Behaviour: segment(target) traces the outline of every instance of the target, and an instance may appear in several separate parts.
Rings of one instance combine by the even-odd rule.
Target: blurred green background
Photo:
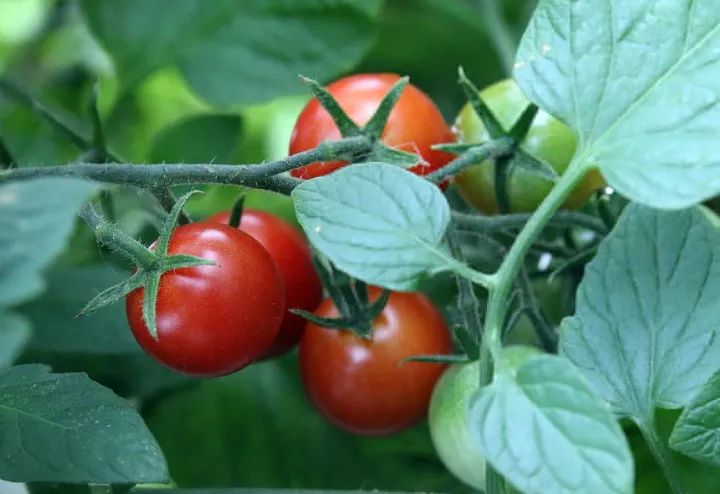
[[[512,65],[514,48],[534,7],[532,0],[0,0],[0,76],[26,91],[70,127],[89,137],[88,103],[96,85],[104,130],[111,149],[129,162],[253,163],[285,157],[292,125],[308,94],[296,75],[301,74],[326,82],[353,72],[393,72],[410,76],[412,82],[431,95],[450,122],[464,101],[456,79],[459,65],[479,87],[505,77]],[[50,274],[46,294],[23,308],[36,331],[23,360],[48,362],[58,371],[82,371],[136,402],[166,453],[175,484],[185,487],[217,486],[378,489],[469,492],[446,472],[434,453],[425,424],[393,438],[359,439],[331,427],[311,409],[298,380],[296,354],[256,365],[234,376],[200,382],[169,372],[143,355],[127,330],[122,303],[79,321],[73,317],[88,299],[123,276],[127,267],[97,245],[85,230],[79,227],[71,244]],[[83,152],[30,108],[0,93],[0,136],[19,166],[64,164],[78,159]],[[117,220],[128,233],[152,241],[160,211],[152,196],[119,187],[113,191]],[[238,187],[213,187],[190,205],[189,212],[198,219],[231,205],[241,191]],[[256,191],[249,194],[248,205],[270,210],[293,222],[292,208],[287,197]],[[641,451],[638,476],[645,492],[658,494],[664,486],[652,461]],[[430,291],[439,301],[447,298],[447,280]],[[62,492],[54,486],[35,485],[34,492]],[[705,479],[702,492],[718,492],[720,487]],[[703,478],[696,465],[687,471]]]

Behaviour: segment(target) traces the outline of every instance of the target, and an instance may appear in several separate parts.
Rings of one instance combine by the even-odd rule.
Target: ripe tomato
[[[313,266],[311,250],[302,235],[293,227],[281,219],[263,211],[244,209],[239,228],[259,242],[268,252],[279,270],[285,289],[285,306],[288,310],[297,308],[309,311],[314,310],[322,299],[322,286]],[[265,357],[281,355],[298,343],[305,325],[305,319],[286,311],[279,331]],[[208,219],[209,222],[228,224],[230,219],[230,212],[225,211],[217,214]]]
[[[440,168],[454,157],[448,153],[430,150],[433,144],[454,142],[454,136],[433,101],[423,91],[408,83],[390,114],[381,140],[390,147],[418,154],[426,161],[409,169],[417,174],[425,175]],[[358,125],[365,125],[377,109],[381,101],[400,77],[394,74],[357,74],[340,79],[332,83],[326,88],[335,98],[347,115]],[[329,114],[314,97],[305,107],[296,122],[290,142],[289,153],[294,154],[314,148],[324,141],[341,139],[341,135]],[[292,175],[299,178],[308,179],[328,174],[348,163],[340,161],[315,163],[292,170]]]
[[[231,373],[246,366],[264,354],[276,336],[284,312],[282,279],[268,252],[249,235],[228,226],[203,223],[194,223],[176,228],[172,235],[168,250],[169,254],[186,254],[213,260],[215,265],[189,267],[167,272],[161,276],[157,305],[157,341],[150,336],[142,316],[144,289],[138,289],[127,295],[126,312],[134,336],[145,351],[167,366],[184,373],[202,376],[215,376]]]
[[[407,357],[426,354],[448,354],[451,350],[451,342],[445,323],[436,308],[422,294],[393,292],[380,316],[373,322],[371,339],[363,339],[348,331],[327,329],[308,322],[300,346],[301,369],[303,382],[311,400],[329,421],[345,430],[364,435],[382,435],[397,432],[413,425],[425,416],[432,391],[445,366],[433,363],[401,362]],[[314,313],[321,317],[336,317],[338,312],[331,300],[325,299]],[[380,289],[370,288],[370,298],[375,299],[380,295]]]
[[[429,421],[431,436],[439,457],[450,472],[463,482],[481,491],[485,490],[485,458],[470,432],[468,417],[471,400],[479,388],[479,361],[453,365],[444,372],[433,392],[429,410]],[[510,368],[517,369],[532,356],[541,354],[538,349],[525,346],[511,346],[504,349]]]
[[[540,109],[537,114],[521,146],[529,154],[548,163],[560,175],[566,170],[574,154],[576,146],[575,138],[570,128]],[[498,209],[494,186],[495,165],[491,162],[486,162],[469,168],[456,176],[455,181],[463,198],[474,207],[488,214],[496,214]],[[491,85],[479,94],[504,128],[509,130],[521,115],[529,103],[514,81],[510,79]],[[552,188],[552,182],[517,168],[511,176],[508,193],[511,212],[530,212],[535,210]],[[453,128],[459,142],[478,143],[488,140],[489,136],[482,122],[468,103],[460,112]],[[591,193],[604,185],[604,180],[598,171],[594,170],[577,187],[567,200],[564,207],[577,208],[585,202]]]

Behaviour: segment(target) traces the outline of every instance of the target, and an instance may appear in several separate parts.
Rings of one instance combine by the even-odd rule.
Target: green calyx
[[[348,330],[360,337],[368,339],[372,336],[372,323],[382,312],[390,296],[390,291],[383,289],[379,297],[373,302],[369,301],[367,285],[360,280],[356,280],[339,270],[328,261],[316,255],[313,259],[314,264],[323,286],[340,313],[340,318],[329,318],[319,317],[310,312],[296,309],[290,311],[295,314],[319,326],[330,329]]]
[[[136,264],[138,270],[128,279],[101,292],[89,302],[77,316],[83,316],[114,303],[136,289],[144,288],[143,307],[143,319],[151,336],[158,340],[156,309],[161,277],[165,272],[183,268],[206,265],[214,265],[213,261],[189,255],[168,255],[168,249],[172,233],[176,226],[183,207],[187,200],[199,191],[192,191],[183,196],[175,203],[163,224],[159,237],[153,250],[147,248],[121,231],[114,225],[101,218],[99,214],[88,204],[81,214],[94,230],[99,242],[123,255]]]
[[[301,77],[318,101],[329,114],[335,123],[343,138],[363,136],[369,139],[372,144],[370,150],[353,157],[350,162],[380,162],[392,164],[407,168],[415,165],[422,159],[417,155],[389,147],[382,143],[381,136],[391,112],[409,81],[408,77],[401,77],[387,93],[372,116],[362,128],[351,120],[331,94],[314,80],[305,77]]]
[[[478,89],[467,77],[463,69],[459,67],[458,72],[460,84],[472,109],[482,122],[491,140],[478,144],[455,143],[434,145],[433,149],[454,153],[460,155],[434,174],[428,175],[429,179],[436,181],[442,180],[467,168],[494,158],[496,163],[495,172],[496,195],[501,212],[509,210],[508,184],[513,172],[519,169],[553,182],[557,181],[558,175],[551,165],[527,153],[520,148],[519,144],[525,138],[538,111],[538,107],[530,103],[509,131],[505,129],[482,98]]]

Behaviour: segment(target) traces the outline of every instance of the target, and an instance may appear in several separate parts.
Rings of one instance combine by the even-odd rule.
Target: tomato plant
[[[520,146],[529,154],[547,163],[559,174],[564,173],[570,163],[576,149],[576,141],[571,129],[541,109],[534,118]],[[469,168],[456,176],[455,181],[462,196],[474,207],[487,214],[496,214],[499,210],[495,188],[495,165],[491,160]],[[509,130],[530,103],[513,80],[507,79],[486,88],[479,94],[502,126]],[[527,170],[514,169],[507,185],[510,210],[515,212],[534,211],[552,189],[552,182]],[[474,111],[470,104],[466,104],[458,115],[453,128],[459,142],[479,143],[489,140],[489,135],[482,121]],[[604,184],[602,177],[598,172],[593,172],[579,184],[566,200],[563,207],[576,209],[583,204],[591,194]]]
[[[284,305],[287,309],[277,335],[265,356],[276,356],[284,353],[296,345],[300,339],[305,322],[302,318],[287,311],[292,309],[314,310],[322,298],[322,287],[313,267],[311,251],[301,234],[289,224],[277,217],[265,212],[257,210],[245,209],[242,213],[239,228],[253,237],[268,251],[279,271],[283,282],[285,297]],[[209,218],[208,221],[226,224],[230,221],[230,212],[221,212]]]
[[[426,298],[417,293],[391,293],[386,307],[373,323],[372,332],[367,340],[350,332],[324,328],[311,323],[307,326],[300,345],[301,367],[303,382],[310,398],[320,411],[335,425],[356,433],[368,435],[380,435],[392,433],[408,428],[425,416],[433,387],[444,367],[440,364],[403,361],[411,356],[448,354],[451,349],[450,338],[441,316]],[[338,312],[331,300],[326,299],[315,312],[319,317],[337,316]],[[371,298],[379,296],[379,289],[371,289]]]
[[[432,100],[414,85],[408,84],[390,114],[380,139],[388,146],[419,155],[423,161],[409,169],[420,175],[425,175],[445,165],[453,157],[449,153],[433,150],[432,145],[452,142],[454,138],[442,115]],[[365,125],[379,107],[381,101],[399,79],[399,75],[382,73],[378,74],[357,74],[340,79],[328,85],[327,90],[351,119],[358,125]],[[297,120],[290,140],[289,153],[294,154],[314,148],[322,142],[340,138],[340,132],[329,114],[316,99],[312,99],[304,108]],[[327,174],[345,165],[344,161],[326,161],[314,163],[292,170],[293,176],[308,179]]]
[[[216,265],[185,268],[162,274],[157,303],[157,338],[152,337],[143,319],[144,288],[139,289],[128,294],[126,306],[128,321],[137,340],[146,351],[166,365],[189,374],[211,376],[226,374],[243,368],[267,352],[277,335],[284,309],[283,285],[279,272],[266,250],[249,235],[236,231],[228,226],[197,223],[178,227],[171,237],[168,251],[172,254],[199,255],[214,261]]]
[[[715,494],[720,488],[720,308],[720,222],[718,218],[720,135],[720,11],[709,0],[425,1],[421,6],[397,0],[214,2],[187,0],[170,10],[157,1],[0,1],[0,423],[0,491],[38,494],[140,492],[162,485],[169,494],[208,489],[219,494],[248,490],[335,492],[464,492],[471,488],[489,494]],[[249,210],[230,221],[225,211],[242,194]],[[517,343],[543,349],[517,359]]]

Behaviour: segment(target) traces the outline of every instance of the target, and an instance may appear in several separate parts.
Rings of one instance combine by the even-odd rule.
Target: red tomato
[[[390,114],[381,139],[388,146],[420,155],[424,161],[409,169],[419,175],[425,175],[440,168],[454,157],[448,153],[430,150],[433,144],[455,142],[454,135],[433,101],[423,92],[413,85],[408,84]],[[332,83],[326,88],[335,98],[347,115],[358,125],[366,124],[393,85],[400,77],[394,74],[357,74],[340,79]],[[291,138],[289,152],[294,154],[314,148],[324,141],[341,139],[341,135],[330,115],[314,97],[304,108],[295,125]],[[309,179],[327,174],[347,164],[341,161],[315,163],[295,169],[290,173],[297,178]]]
[[[300,346],[302,380],[311,400],[329,421],[345,430],[364,435],[381,435],[394,433],[412,426],[426,415],[433,388],[445,368],[442,364],[432,363],[402,362],[406,357],[433,354],[448,354],[451,350],[451,342],[447,328],[438,310],[422,294],[393,292],[383,312],[372,324],[372,339],[363,339],[348,331],[327,329],[308,322]],[[336,317],[338,312],[331,300],[326,299],[314,313],[321,317]],[[373,287],[370,291],[371,299],[376,299],[381,291]]]
[[[126,312],[134,336],[145,351],[167,366],[184,373],[201,376],[217,376],[237,371],[262,356],[267,350],[276,336],[284,312],[282,279],[268,252],[249,235],[228,226],[203,223],[196,223],[177,227],[171,236],[168,254],[186,254],[213,260],[215,265],[190,267],[167,272],[162,275],[156,308],[158,339],[152,339],[142,318],[143,288],[130,292],[126,299]]]
[[[313,266],[311,250],[303,236],[293,227],[278,217],[262,211],[244,209],[239,228],[253,237],[267,250],[278,268],[285,287],[285,308],[290,309],[297,308],[312,312],[322,300],[322,286]],[[305,320],[287,311],[277,336],[265,356],[270,357],[283,354],[298,343],[305,325]],[[230,219],[230,212],[225,211],[212,216],[208,221],[219,223],[228,224]]]

